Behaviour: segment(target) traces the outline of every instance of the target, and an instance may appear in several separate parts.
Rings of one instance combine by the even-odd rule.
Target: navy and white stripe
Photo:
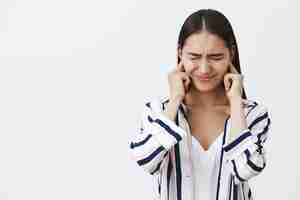
[[[182,186],[182,176],[180,156],[179,143],[176,143],[175,146],[175,160],[176,166],[175,164],[176,172],[176,188],[177,196],[177,200],[182,200],[182,190],[181,192]],[[176,123],[179,127],[178,115],[178,113],[177,111],[176,119]]]
[[[161,113],[155,110],[162,106],[160,102],[147,102],[144,106],[141,123],[140,132],[134,139],[130,144],[130,149],[131,147],[133,157],[142,168],[152,175],[158,174],[161,168],[170,148],[180,141],[185,134],[185,131],[177,126],[174,125],[174,122],[169,119]]]
[[[179,111],[176,116],[175,122],[169,119],[162,113],[168,100],[161,101],[161,100],[147,102],[143,108],[141,123],[138,134],[136,134],[130,145],[131,152],[134,159],[145,171],[152,175],[157,175],[157,189],[160,200],[193,200],[182,196],[192,188],[186,186],[187,181],[184,174],[185,167],[191,163],[182,162],[186,160],[181,154],[183,146],[181,142],[186,136],[186,130],[181,126],[183,122],[179,121],[178,113],[182,114],[186,120],[186,114],[182,104],[179,107]],[[271,121],[266,107],[254,101],[248,100],[245,109],[247,111],[246,118],[248,127],[239,134],[234,140],[229,143],[227,142],[226,134],[228,118],[226,119],[225,123],[222,147],[220,154],[218,175],[216,173],[216,194],[214,194],[217,200],[252,200],[252,195],[248,180],[262,172],[266,165],[265,152],[265,146],[269,133]],[[223,191],[227,191],[226,195]]]
[[[232,167],[232,172],[235,176],[240,182],[244,182],[248,180],[252,177],[258,175],[264,169],[266,165],[264,145],[267,139],[268,135],[268,131],[270,127],[271,121],[269,117],[267,108],[263,106],[260,106],[256,103],[248,113],[246,118],[249,118],[250,123],[246,129],[233,141],[228,144],[224,145],[223,148],[227,155],[227,160],[231,161]]]

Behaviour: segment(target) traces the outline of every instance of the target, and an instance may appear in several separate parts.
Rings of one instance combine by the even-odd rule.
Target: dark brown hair
[[[234,54],[232,63],[236,68],[239,73],[242,75],[240,65],[238,48],[233,30],[231,25],[227,18],[220,12],[216,10],[210,9],[201,9],[188,16],[181,28],[179,35],[178,42],[178,49],[182,49],[185,41],[190,35],[194,33],[198,33],[205,29],[205,31],[209,32],[216,35],[224,40],[226,47],[229,48],[231,54],[231,49],[233,49]],[[244,88],[243,90],[242,98],[247,99],[246,94]],[[180,61],[180,57],[178,55],[177,59],[177,63],[181,62]]]

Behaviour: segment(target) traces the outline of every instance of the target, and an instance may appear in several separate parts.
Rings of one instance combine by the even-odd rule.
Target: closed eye
[[[222,60],[223,58],[223,56],[219,57],[221,56],[210,56],[212,57],[208,57],[214,60]],[[195,60],[199,59],[199,57],[191,57],[191,60]]]
[[[215,58],[217,57],[215,57],[211,59],[216,60],[222,60],[224,58],[220,57]]]

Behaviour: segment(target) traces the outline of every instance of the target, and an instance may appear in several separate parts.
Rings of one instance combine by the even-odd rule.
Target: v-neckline
[[[223,125],[224,129],[223,130],[215,139],[209,146],[208,149],[205,150],[201,144],[195,136],[191,134],[192,138],[193,141],[194,139],[197,144],[197,146],[199,146],[202,152],[206,154],[210,152],[213,147],[218,141],[221,137],[222,138],[226,130],[225,128],[226,128],[225,126],[228,122],[230,119],[230,114],[225,120],[224,124]]]
[[[219,137],[218,135],[217,138],[209,145],[208,149],[205,150],[204,148],[198,140],[193,134],[192,136],[192,140],[194,140],[197,144],[197,146],[201,148],[199,149],[204,153],[206,154],[210,152],[214,146],[218,141],[221,137],[223,135],[224,131],[220,134],[219,133]]]

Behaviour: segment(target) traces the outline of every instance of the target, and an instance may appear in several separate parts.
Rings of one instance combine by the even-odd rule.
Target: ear
[[[177,49],[177,54],[180,59],[182,58],[182,50],[179,46]]]

